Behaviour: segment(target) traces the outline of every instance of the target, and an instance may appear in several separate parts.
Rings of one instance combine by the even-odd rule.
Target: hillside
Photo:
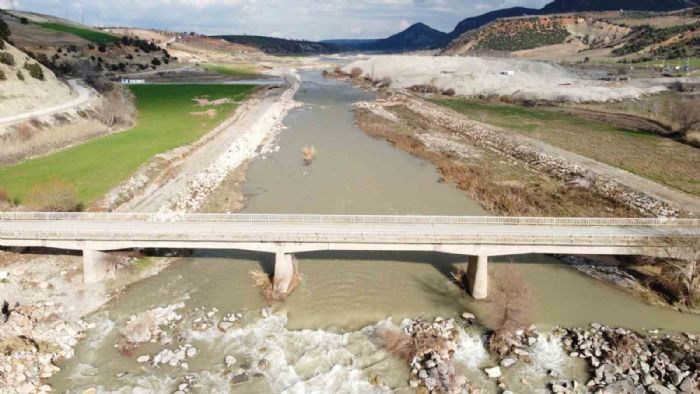
[[[539,11],[543,14],[549,14],[590,11],[605,11],[628,10],[651,11],[670,11],[693,7],[700,5],[700,0],[596,0],[555,0],[545,6]]]
[[[110,75],[148,70],[155,70],[163,67],[175,60],[167,51],[152,41],[139,38],[116,35],[55,17],[19,11],[11,11],[0,14],[10,28],[14,45],[60,76],[82,77],[87,73],[104,73]]]
[[[220,36],[212,36],[212,38],[220,38],[232,43],[255,48],[269,54],[307,54],[330,53],[338,52],[343,49],[341,46],[334,44],[301,40],[293,40],[262,36],[234,35],[222,35]]]
[[[700,56],[700,17],[696,11],[692,10],[679,13],[630,13],[610,12],[586,13],[499,19],[483,27],[466,33],[453,41],[443,53],[451,55],[460,55],[479,50],[506,52],[526,58],[559,61],[590,61],[639,62],[660,58],[675,59]]]
[[[467,18],[461,21],[449,35],[450,41],[457,38],[466,32],[479,28],[497,19],[512,17],[534,15],[538,14],[540,10],[522,7],[515,7],[511,8],[503,9],[486,13],[478,16]]]
[[[13,115],[48,107],[55,106],[67,101],[71,98],[71,90],[67,85],[58,80],[52,72],[24,53],[8,43],[0,44],[0,60],[0,102],[0,117]]]
[[[378,40],[366,45],[360,46],[361,50],[390,51],[400,52],[415,50],[428,49],[443,45],[448,39],[448,34],[434,29],[422,23],[416,23],[403,31],[387,38]]]

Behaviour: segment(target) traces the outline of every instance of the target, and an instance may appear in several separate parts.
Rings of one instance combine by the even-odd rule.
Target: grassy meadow
[[[247,64],[210,64],[207,63],[199,65],[206,70],[218,73],[225,76],[232,77],[240,79],[251,78],[259,78],[260,74],[255,66]]]
[[[99,138],[47,156],[29,160],[14,166],[0,168],[0,190],[4,190],[12,199],[23,200],[35,185],[57,180],[75,186],[78,198],[84,206],[88,206],[131,175],[142,165],[155,155],[195,141],[228,117],[238,105],[233,103],[199,106],[192,98],[205,97],[211,100],[230,98],[234,101],[242,101],[256,88],[251,85],[133,85],[129,87],[135,95],[138,113],[135,126],[128,130]],[[211,109],[217,110],[214,116],[195,115]]]
[[[105,44],[118,42],[120,38],[113,35],[98,31],[60,23],[47,22],[45,23],[38,23],[38,25],[46,29],[60,32],[69,33],[95,43],[103,43]]]
[[[435,99],[435,103],[448,107],[478,121],[518,132],[524,135],[538,139],[555,146],[631,172],[695,195],[700,195],[700,150],[654,133],[621,128],[598,121],[585,119],[559,112],[535,108],[528,108],[515,105],[458,99]]]

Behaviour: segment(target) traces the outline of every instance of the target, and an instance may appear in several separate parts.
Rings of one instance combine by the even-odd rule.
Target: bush
[[[40,80],[44,80],[44,76],[43,71],[41,67],[38,63],[25,63],[24,68],[29,72],[30,76],[36,79]]]
[[[22,70],[18,70],[17,74],[17,78],[21,81],[24,81],[25,79],[25,78],[22,72],[20,71]]]
[[[353,78],[357,78],[361,76],[363,73],[362,69],[358,67],[353,67],[350,72],[350,76]]]
[[[27,18],[25,17],[21,17],[20,19],[20,23],[24,25],[27,25],[29,23]]]
[[[3,41],[5,41],[9,42],[9,38],[11,34],[9,27],[0,17],[0,49],[4,48],[4,44]]]
[[[453,88],[449,88],[442,91],[442,93],[443,95],[451,97],[456,95],[456,93],[454,89]]]
[[[104,44],[99,44],[98,47],[99,52],[103,52],[102,53],[106,52],[106,45]]]
[[[6,77],[3,70],[0,70],[0,81],[2,81],[6,80]]]
[[[57,212],[74,212],[81,211],[83,207],[77,198],[76,187],[61,180],[55,179],[44,183],[38,184],[32,188],[27,199],[26,205],[38,211]]]
[[[9,66],[14,66],[15,64],[14,56],[12,54],[5,52],[0,52],[0,62]]]
[[[161,65],[161,61],[159,59],[155,58],[151,61],[151,64],[156,67]]]

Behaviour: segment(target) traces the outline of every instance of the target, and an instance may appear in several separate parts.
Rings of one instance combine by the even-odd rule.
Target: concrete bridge
[[[107,251],[138,248],[234,249],[275,253],[275,291],[287,292],[294,269],[292,257],[294,253],[327,250],[350,251],[431,251],[469,256],[468,265],[469,290],[475,299],[487,297],[488,273],[488,257],[495,256],[537,253],[604,255],[639,255],[664,256],[667,252],[669,238],[680,237],[700,238],[700,219],[634,218],[546,218],[430,216],[226,214],[188,214],[177,216],[130,213],[23,213],[0,213],[0,247],[45,247],[84,251],[84,279],[86,283],[104,280],[108,271]]]

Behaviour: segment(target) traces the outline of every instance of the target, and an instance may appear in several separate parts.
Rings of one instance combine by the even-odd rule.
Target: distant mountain
[[[397,52],[401,52],[426,49],[443,46],[449,41],[449,36],[445,33],[434,29],[422,23],[416,23],[403,31],[384,39],[348,40],[349,39],[327,40],[321,42],[342,46],[350,49],[366,51]]]
[[[236,35],[222,35],[220,36],[212,36],[215,38],[220,38],[232,43],[254,47],[266,53],[273,54],[307,54],[334,53],[343,51],[345,48],[335,44],[300,40],[293,40],[262,36]]]
[[[450,40],[454,39],[460,36],[465,32],[479,28],[497,19],[511,17],[534,15],[540,14],[540,10],[521,7],[513,7],[489,12],[478,16],[467,18],[461,21],[449,35]]]
[[[539,13],[544,14],[563,13],[572,12],[595,11],[629,10],[650,11],[669,11],[692,7],[700,5],[700,0],[555,0],[542,8]]]
[[[448,34],[434,29],[423,23],[416,23],[403,31],[387,38],[378,40],[369,44],[361,46],[361,49],[369,50],[388,51],[395,51],[399,52],[415,50],[428,49],[434,47],[443,45],[448,39]]]

